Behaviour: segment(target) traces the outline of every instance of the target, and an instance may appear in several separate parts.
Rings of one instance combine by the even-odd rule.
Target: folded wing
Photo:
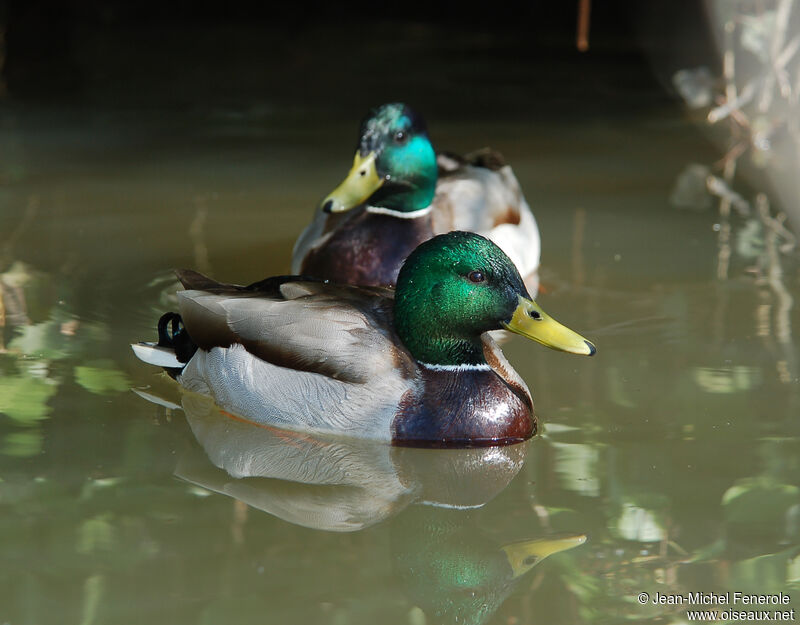
[[[329,284],[295,277],[274,278],[246,287],[221,284],[193,272],[180,272],[179,277],[188,290],[178,293],[181,316],[191,338],[201,349],[208,350],[216,346],[227,347],[237,343],[258,358],[281,367],[322,374],[337,380],[362,383],[386,371],[399,369],[411,373],[414,361],[399,344],[391,328],[392,291]]]

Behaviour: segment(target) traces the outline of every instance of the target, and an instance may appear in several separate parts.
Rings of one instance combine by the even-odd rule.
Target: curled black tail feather
[[[192,340],[183,324],[181,317],[178,313],[169,312],[162,315],[158,322],[158,346],[170,348],[174,350],[177,358],[180,362],[187,363],[198,349]]]

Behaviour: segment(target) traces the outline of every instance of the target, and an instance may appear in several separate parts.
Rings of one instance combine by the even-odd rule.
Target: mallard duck
[[[178,293],[180,316],[170,312],[159,320],[159,343],[132,345],[143,361],[166,367],[186,389],[211,395],[221,407],[254,422],[283,429],[335,433],[414,446],[476,446],[520,442],[536,433],[531,394],[521,377],[515,372],[487,332],[504,328],[560,350],[587,355],[595,354],[594,345],[548,316],[531,298],[519,274],[507,255],[488,239],[474,233],[454,232],[425,241],[410,255],[399,273],[396,290],[335,284],[301,277],[275,277],[244,287],[218,283],[195,272],[181,271],[178,276],[187,290]]]
[[[293,251],[292,272],[359,285],[394,286],[401,264],[417,245],[437,234],[460,230],[480,233],[500,246],[516,266],[531,291],[537,289],[541,239],[537,225],[513,172],[498,153],[485,149],[462,158],[448,154],[435,155],[423,118],[403,103],[384,104],[371,111],[361,124],[359,141],[352,168],[343,182],[321,202],[314,219],[297,240]]]

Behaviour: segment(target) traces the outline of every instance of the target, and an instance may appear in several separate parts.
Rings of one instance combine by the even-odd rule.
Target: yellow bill
[[[564,537],[540,539],[518,542],[503,546],[500,550],[504,551],[513,572],[513,577],[517,578],[527,572],[543,559],[550,555],[576,547],[585,543],[587,539],[585,535],[575,535]]]
[[[551,348],[576,354],[592,356],[596,351],[595,346],[590,342],[575,332],[564,326],[548,315],[535,301],[519,296],[519,304],[515,310],[511,320],[503,325],[508,330],[536,341]]]
[[[345,180],[330,193],[322,202],[322,207],[325,212],[335,213],[347,211],[363,203],[384,184],[384,179],[378,175],[375,163],[376,159],[376,152],[371,152],[363,157],[358,150],[355,156],[353,165]]]

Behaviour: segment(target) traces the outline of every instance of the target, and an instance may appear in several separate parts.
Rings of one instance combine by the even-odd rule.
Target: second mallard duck
[[[417,245],[433,236],[455,230],[477,232],[492,240],[507,254],[523,277],[528,288],[535,293],[538,282],[540,243],[538,227],[511,169],[495,151],[483,150],[463,158],[442,154],[437,157],[421,116],[404,104],[393,103],[374,108],[361,124],[359,141],[353,165],[345,180],[323,200],[312,222],[301,235],[294,246],[292,272],[353,284],[393,287],[403,261]]]

